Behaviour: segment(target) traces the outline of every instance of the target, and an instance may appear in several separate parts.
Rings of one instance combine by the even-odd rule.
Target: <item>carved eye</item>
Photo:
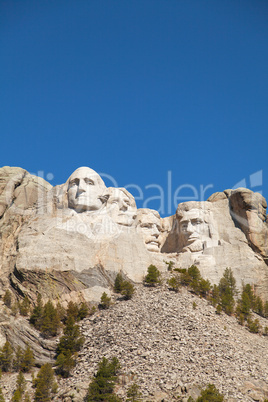
[[[85,178],[84,180],[86,184],[90,185],[94,185],[94,181],[88,178]]]
[[[69,187],[74,187],[72,186],[78,185],[78,180],[77,179],[73,179],[69,184]]]
[[[146,223],[142,224],[139,226],[146,229],[151,229],[152,228],[152,224]]]

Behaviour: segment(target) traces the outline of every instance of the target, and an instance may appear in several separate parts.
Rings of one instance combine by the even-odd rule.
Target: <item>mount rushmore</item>
[[[167,271],[167,262],[173,261],[177,268],[187,268],[193,264],[198,267],[202,275],[213,283],[218,283],[226,267],[232,268],[238,287],[245,283],[252,284],[256,293],[268,301],[268,229],[266,215],[267,204],[262,195],[243,188],[215,193],[204,202],[190,201],[179,204],[174,216],[161,218],[158,212],[147,208],[137,209],[135,198],[124,188],[107,188],[101,177],[93,170],[87,167],[80,167],[71,174],[66,183],[53,187],[42,178],[32,175],[22,168],[12,167],[2,167],[0,171],[0,229],[1,283],[0,296],[8,287],[19,296],[27,295],[31,300],[35,300],[37,293],[42,293],[43,297],[68,302],[69,300],[98,302],[103,291],[109,292],[117,273],[120,272],[134,282],[141,282],[150,264],[155,264],[160,271]]]

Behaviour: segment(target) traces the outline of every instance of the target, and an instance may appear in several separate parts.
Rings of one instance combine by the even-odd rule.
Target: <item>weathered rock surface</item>
[[[265,199],[258,193],[254,193],[247,189],[238,189],[233,191],[229,198],[231,214],[235,222],[244,232],[251,246],[264,257],[267,258],[268,252],[268,228],[266,222],[266,212],[267,204]]]
[[[39,292],[46,299],[58,300],[66,304],[70,300],[98,303],[104,290],[109,293],[116,275],[120,271],[135,283],[141,282],[149,265],[154,263],[163,273],[168,268],[164,261],[174,261],[177,267],[186,268],[193,264],[197,265],[202,275],[213,283],[218,283],[226,267],[231,267],[239,288],[244,283],[252,284],[256,293],[264,300],[268,300],[268,236],[266,210],[267,205],[265,199],[259,194],[246,189],[228,190],[214,194],[205,202],[187,202],[180,204],[174,216],[161,218],[157,211],[146,209],[137,209],[133,196],[124,189],[107,188],[98,174],[91,169],[83,167],[76,170],[64,184],[53,187],[42,179],[32,175],[20,168],[5,167],[0,170],[0,297],[8,287],[12,292],[14,300],[27,296],[34,303]]]
[[[23,350],[29,345],[33,352],[35,357],[36,364],[40,366],[48,362],[53,363],[56,351],[56,340],[46,339],[41,336],[39,331],[35,330],[24,317],[16,317],[1,313],[0,318],[0,346],[2,347],[6,341],[9,341],[12,346],[16,347],[20,346]],[[3,308],[1,305],[1,311]]]
[[[22,295],[26,294],[34,300],[37,291],[42,292],[46,297],[68,299],[70,293],[79,300],[83,297],[87,300],[96,301],[102,290],[112,283],[117,272],[122,271],[132,280],[138,282],[142,280],[148,266],[152,263],[157,265],[160,270],[166,270],[164,260],[173,259],[180,267],[187,267],[194,263],[198,266],[203,276],[217,284],[227,266],[233,269],[238,285],[243,282],[253,284],[257,293],[268,300],[268,270],[266,265],[267,245],[266,202],[261,195],[246,189],[230,190],[212,195],[206,203],[191,202],[180,204],[176,215],[161,219],[155,210],[137,210],[133,196],[123,189],[107,189],[97,173],[87,168],[81,168],[72,174],[65,184],[53,188],[42,179],[29,175],[24,169],[4,167],[0,171],[2,217],[0,221],[1,243],[1,271],[6,274],[0,279],[5,287],[9,283]],[[196,213],[203,222],[194,233],[195,239],[191,240],[193,230],[188,215],[196,218]],[[180,226],[181,218],[189,227],[182,232]],[[89,180],[95,181],[94,191],[87,185]]]

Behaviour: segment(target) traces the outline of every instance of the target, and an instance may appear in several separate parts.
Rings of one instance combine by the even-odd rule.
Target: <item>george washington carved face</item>
[[[81,167],[74,171],[68,180],[68,188],[67,192],[68,198],[68,207],[73,209],[77,212],[92,211],[97,210],[101,208],[103,204],[102,198],[101,197],[106,187],[103,181],[99,175],[93,170],[87,167]]]

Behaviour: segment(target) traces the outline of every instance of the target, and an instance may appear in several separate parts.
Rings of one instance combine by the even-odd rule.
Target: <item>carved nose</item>
[[[77,191],[79,194],[86,191],[85,187],[85,183],[84,182],[80,180],[78,187],[78,191]]]
[[[155,224],[154,223],[152,230],[153,228],[152,233],[152,235],[156,237],[157,238],[158,237],[160,232],[159,231],[159,230]]]
[[[189,233],[193,233],[195,231],[194,226],[190,223],[188,223],[187,228],[187,232]]]

